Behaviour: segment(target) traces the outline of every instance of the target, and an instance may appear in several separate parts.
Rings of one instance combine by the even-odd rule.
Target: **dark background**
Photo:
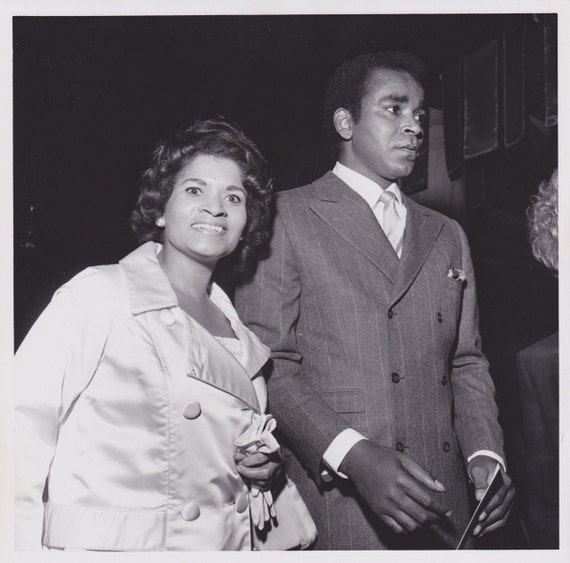
[[[321,106],[326,79],[341,61],[359,53],[384,49],[403,49],[421,56],[427,62],[429,103],[434,108],[442,108],[440,71],[514,26],[526,26],[528,83],[532,83],[533,56],[539,62],[543,15],[474,14],[468,15],[89,17],[17,17],[13,18],[14,58],[14,275],[15,341],[17,346],[59,285],[88,265],[115,262],[137,245],[129,235],[128,218],[135,201],[139,177],[154,143],[165,130],[184,124],[194,117],[221,114],[236,121],[253,137],[273,167],[278,189],[287,189],[316,179],[330,167],[331,159],[321,124]],[[485,173],[485,195],[470,206],[463,222],[470,240],[477,276],[483,342],[492,367],[507,444],[510,471],[516,479],[520,452],[519,417],[514,361],[516,351],[557,330],[557,280],[530,256],[524,212],[539,182],[557,166],[557,126],[546,127],[529,115],[524,139],[509,149],[500,149],[478,160]],[[524,547],[524,538],[514,525],[479,546],[484,547]],[[539,104],[533,97],[541,86],[529,84],[528,105]]]

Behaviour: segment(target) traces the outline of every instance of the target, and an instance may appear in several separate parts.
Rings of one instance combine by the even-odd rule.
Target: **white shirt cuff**
[[[473,459],[478,456],[484,455],[491,458],[495,460],[500,464],[502,469],[506,472],[506,466],[504,461],[502,457],[492,451],[488,450],[479,450],[474,453],[467,458],[468,463]]]
[[[335,474],[344,479],[349,479],[346,475],[339,471],[338,469],[350,449],[358,442],[362,440],[367,440],[367,438],[358,432],[352,429],[345,429],[336,436],[323,454],[322,459],[326,466],[332,470]],[[328,471],[324,470],[321,475],[326,476]]]

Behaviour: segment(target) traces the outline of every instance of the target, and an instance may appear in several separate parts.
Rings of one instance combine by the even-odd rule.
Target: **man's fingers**
[[[404,491],[411,500],[418,508],[420,512],[416,512],[416,515],[420,515],[424,513],[436,515],[438,520],[441,517],[447,517],[451,516],[451,509],[435,494],[427,490],[420,484],[411,478],[408,480],[402,480],[402,486]],[[419,523],[424,523],[421,519]]]
[[[431,473],[422,467],[410,457],[402,455],[400,459],[402,466],[406,471],[408,473],[430,490],[438,492],[445,492],[445,488],[443,484],[438,481]]]
[[[406,532],[412,532],[416,530],[420,527],[421,523],[417,521],[406,512],[397,510],[392,513],[393,518],[397,524],[401,526]]]
[[[508,475],[503,472],[503,484],[494,496],[489,501],[482,513],[480,519],[481,521],[485,520],[488,516],[503,505],[504,509],[499,514],[500,517],[507,509],[515,494],[515,490],[512,484],[512,481]]]
[[[506,514],[499,520],[490,525],[487,524],[487,522],[477,525],[474,530],[473,535],[480,537],[499,528],[505,524],[509,517],[512,509],[512,504],[508,510]]]
[[[504,497],[498,505],[494,508],[490,510],[486,509],[481,522],[484,527],[489,526],[505,516],[504,515],[509,513],[512,507],[512,503],[515,493],[514,488],[510,488],[506,493]]]
[[[399,525],[394,519],[388,516],[384,515],[380,517],[380,519],[383,523],[396,533],[401,534],[405,532],[404,528]]]

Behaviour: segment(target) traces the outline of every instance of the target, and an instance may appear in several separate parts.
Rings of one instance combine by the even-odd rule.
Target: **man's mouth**
[[[194,223],[190,226],[195,230],[206,233],[219,234],[223,234],[228,229],[220,225],[215,224],[203,223]]]

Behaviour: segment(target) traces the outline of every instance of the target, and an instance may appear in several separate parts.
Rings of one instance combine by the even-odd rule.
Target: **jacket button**
[[[446,375],[445,374],[442,378],[441,383],[443,386],[447,385],[448,381],[448,379]]]
[[[247,494],[243,493],[236,498],[235,508],[238,513],[243,513],[247,508],[248,507],[248,503]]]
[[[185,404],[183,411],[183,415],[185,418],[190,420],[195,419],[200,416],[201,412],[201,404],[197,401],[190,401]]]
[[[438,312],[437,315],[437,319],[440,324],[443,322],[443,317],[441,312]]]
[[[197,519],[200,515],[200,509],[198,505],[193,502],[189,502],[191,503],[186,504],[182,510],[181,514],[182,518],[186,521],[193,521]]]
[[[394,314],[393,310],[391,307],[388,311],[388,318],[391,319],[393,318]]]
[[[175,319],[174,315],[172,311],[168,309],[163,309],[160,313],[160,320],[165,324],[169,326],[173,325],[175,323]]]
[[[451,450],[451,446],[449,442],[448,441],[444,441],[446,442],[443,442],[442,448],[445,453],[447,453]]]
[[[391,379],[393,383],[398,383],[400,380],[400,375],[397,373],[395,372],[391,374]]]
[[[404,452],[405,448],[405,445],[401,442],[397,442],[396,445],[396,450],[400,452]]]

